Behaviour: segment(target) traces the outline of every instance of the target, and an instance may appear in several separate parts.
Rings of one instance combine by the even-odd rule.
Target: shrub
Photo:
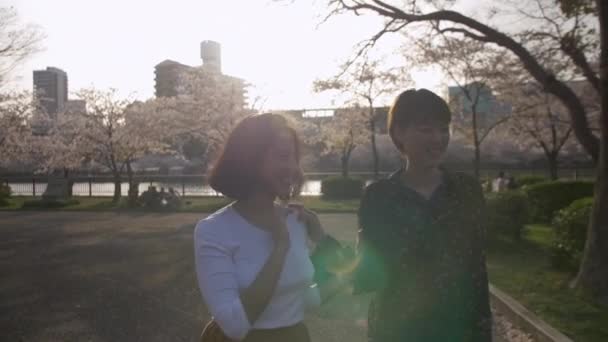
[[[8,198],[10,198],[11,194],[11,189],[9,185],[1,181],[0,182],[0,206],[4,206],[8,204]]]
[[[533,220],[539,223],[550,223],[553,216],[557,211],[569,205],[574,201],[586,197],[593,196],[594,190],[594,185],[592,182],[578,181],[570,181],[566,182],[558,181],[552,181],[535,184],[524,189],[528,196]]]
[[[517,187],[521,188],[548,181],[548,178],[541,176],[523,176],[516,179],[516,183]]]
[[[554,242],[552,247],[551,256],[552,265],[557,268],[562,269],[576,270],[580,262],[586,239],[588,224],[592,209],[593,203],[593,197],[576,200],[567,207],[560,210],[556,215],[552,223],[555,234]]]
[[[182,201],[180,196],[171,188],[166,193],[162,187],[160,192],[156,191],[156,187],[151,187],[142,193],[137,199],[132,202],[130,206],[140,206],[147,209],[167,211],[176,210],[182,205]]]
[[[516,240],[520,239],[525,225],[528,221],[529,217],[528,212],[528,199],[525,193],[520,191],[505,191],[507,192],[493,193],[487,196],[488,224],[487,230],[489,235],[498,234],[508,236]]]
[[[482,186],[482,190],[486,193],[488,193],[492,192],[492,179],[490,178],[485,178],[480,180],[481,186]]]
[[[25,201],[22,205],[22,209],[52,209],[61,208],[69,206],[78,205],[80,202],[74,199],[60,200],[40,199],[42,200],[31,200]]]
[[[331,177],[322,180],[321,186],[321,190],[323,198],[328,199],[349,199],[358,198],[361,196],[364,185],[364,180],[356,178],[335,177]]]

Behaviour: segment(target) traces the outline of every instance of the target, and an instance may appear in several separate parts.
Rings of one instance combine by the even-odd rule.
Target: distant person
[[[501,192],[507,189],[507,185],[508,181],[506,177],[505,178],[505,173],[504,171],[500,171],[497,178],[493,181],[493,192]]]
[[[304,322],[304,312],[316,307],[339,287],[339,279],[314,285],[315,270],[311,260],[308,242],[312,241],[320,249],[333,240],[324,233],[317,216],[304,208],[290,209],[277,203],[277,198],[286,201],[298,194],[302,181],[299,141],[295,131],[282,116],[274,114],[260,114],[247,117],[240,121],[229,135],[222,153],[212,169],[209,181],[211,188],[235,201],[200,221],[196,226],[194,236],[195,261],[198,283],[206,305],[214,319],[205,328],[202,340],[260,342],[310,342],[309,332]]]
[[[354,293],[375,292],[368,314],[369,339],[375,342],[490,342],[492,338],[488,283],[485,258],[485,244],[484,199],[481,186],[477,180],[463,173],[453,172],[441,167],[450,139],[451,112],[445,101],[435,94],[425,89],[405,91],[399,95],[389,111],[388,130],[393,142],[403,158],[404,166],[388,178],[374,182],[366,188],[359,209],[359,237],[358,250],[360,261],[354,276]]]
[[[179,193],[178,193],[171,187],[170,186],[168,192],[166,196],[167,200],[168,201],[167,206],[172,209],[176,209],[180,207],[182,202]]]
[[[129,184],[128,195],[128,202],[130,206],[136,206],[138,201],[139,193],[139,182],[135,181],[133,181]]]
[[[167,193],[165,192],[165,188],[163,187],[162,186],[159,195],[159,202],[160,206],[165,207],[168,205]]]
[[[157,190],[155,186],[150,185],[147,190],[142,193],[139,198],[139,201],[142,206],[146,208],[151,208],[155,209],[159,207],[160,205],[160,194]]]
[[[169,194],[172,196],[179,198],[181,197],[177,191],[174,191],[176,190],[172,187],[169,187]]]

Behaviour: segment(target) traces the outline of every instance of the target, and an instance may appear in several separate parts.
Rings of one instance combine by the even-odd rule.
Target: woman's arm
[[[232,252],[223,239],[211,233],[205,222],[200,222],[195,229],[195,261],[198,284],[207,308],[214,319],[228,337],[234,340],[242,340],[247,334],[251,328],[251,323],[241,301],[235,265],[232,259]]]
[[[490,342],[492,337],[492,317],[490,308],[488,276],[487,274],[485,252],[485,245],[482,231],[479,231],[476,240],[476,244],[473,255],[474,270],[472,273],[474,290],[477,295],[476,310],[478,326],[478,331],[480,335],[479,341]]]
[[[472,282],[476,296],[475,310],[478,325],[476,330],[479,334],[476,341],[483,342],[489,342],[492,338],[492,316],[490,306],[488,277],[487,273],[485,252],[486,248],[486,233],[485,229],[486,225],[486,205],[484,196],[480,185],[474,180],[472,180],[472,190],[473,204],[472,208],[474,212],[472,216],[475,218],[472,242],[473,250],[471,262],[472,262]]]
[[[316,283],[312,285],[311,291],[318,291],[315,297],[320,296],[320,302],[324,303],[337,294],[344,291],[350,287],[352,287],[353,271],[352,265],[354,257],[346,256],[341,255],[344,250],[340,243],[331,236],[326,234],[316,213],[298,204],[290,204],[290,209],[296,211],[299,220],[305,224],[309,240],[314,244],[311,255],[311,259],[315,268],[315,277]],[[327,268],[331,268],[332,264],[338,268],[332,272]]]
[[[356,294],[379,290],[385,287],[388,281],[387,261],[382,254],[383,245],[381,237],[383,227],[387,226],[391,218],[386,216],[382,211],[382,190],[378,184],[372,184],[366,189],[361,201],[358,216],[359,229],[356,243],[357,259],[358,264],[354,272],[354,293]]]
[[[298,220],[305,224],[307,232],[308,238],[315,246],[325,237],[325,232],[316,213],[304,207],[303,205],[295,203],[291,203],[288,205],[288,209],[296,213]]]
[[[245,311],[250,322],[255,322],[267,306],[276,288],[283,266],[286,254],[289,248],[289,243],[281,242],[276,244],[266,262],[252,283],[248,288],[241,292],[240,298],[243,304]]]
[[[342,274],[336,276],[329,279],[324,283],[318,285],[319,290],[321,299],[321,303],[324,303],[339,293],[344,292],[350,288],[352,288],[353,280],[353,273],[352,272],[348,273]]]

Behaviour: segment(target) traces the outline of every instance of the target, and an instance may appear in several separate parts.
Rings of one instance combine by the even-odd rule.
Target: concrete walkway
[[[3,341],[197,341],[207,315],[198,290],[193,270],[192,227],[203,215],[195,214],[156,214],[97,212],[0,212],[0,315],[0,330]],[[365,321],[368,297],[340,296],[316,313],[306,318],[314,341],[366,341]],[[351,214],[328,214],[319,216],[324,225],[331,234],[342,240],[353,242],[356,234],[356,216]]]

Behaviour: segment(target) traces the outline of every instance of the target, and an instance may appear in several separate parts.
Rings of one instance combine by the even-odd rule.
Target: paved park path
[[[165,214],[98,212],[0,212],[0,334],[0,341],[197,341],[204,321],[208,318],[196,284],[193,265],[192,227],[203,214]],[[337,298],[307,319],[313,340],[327,342],[350,341],[354,342],[365,341],[365,320],[368,296],[351,297],[345,295]],[[330,233],[342,240],[354,242],[356,217],[351,214],[326,214],[319,217]]]

